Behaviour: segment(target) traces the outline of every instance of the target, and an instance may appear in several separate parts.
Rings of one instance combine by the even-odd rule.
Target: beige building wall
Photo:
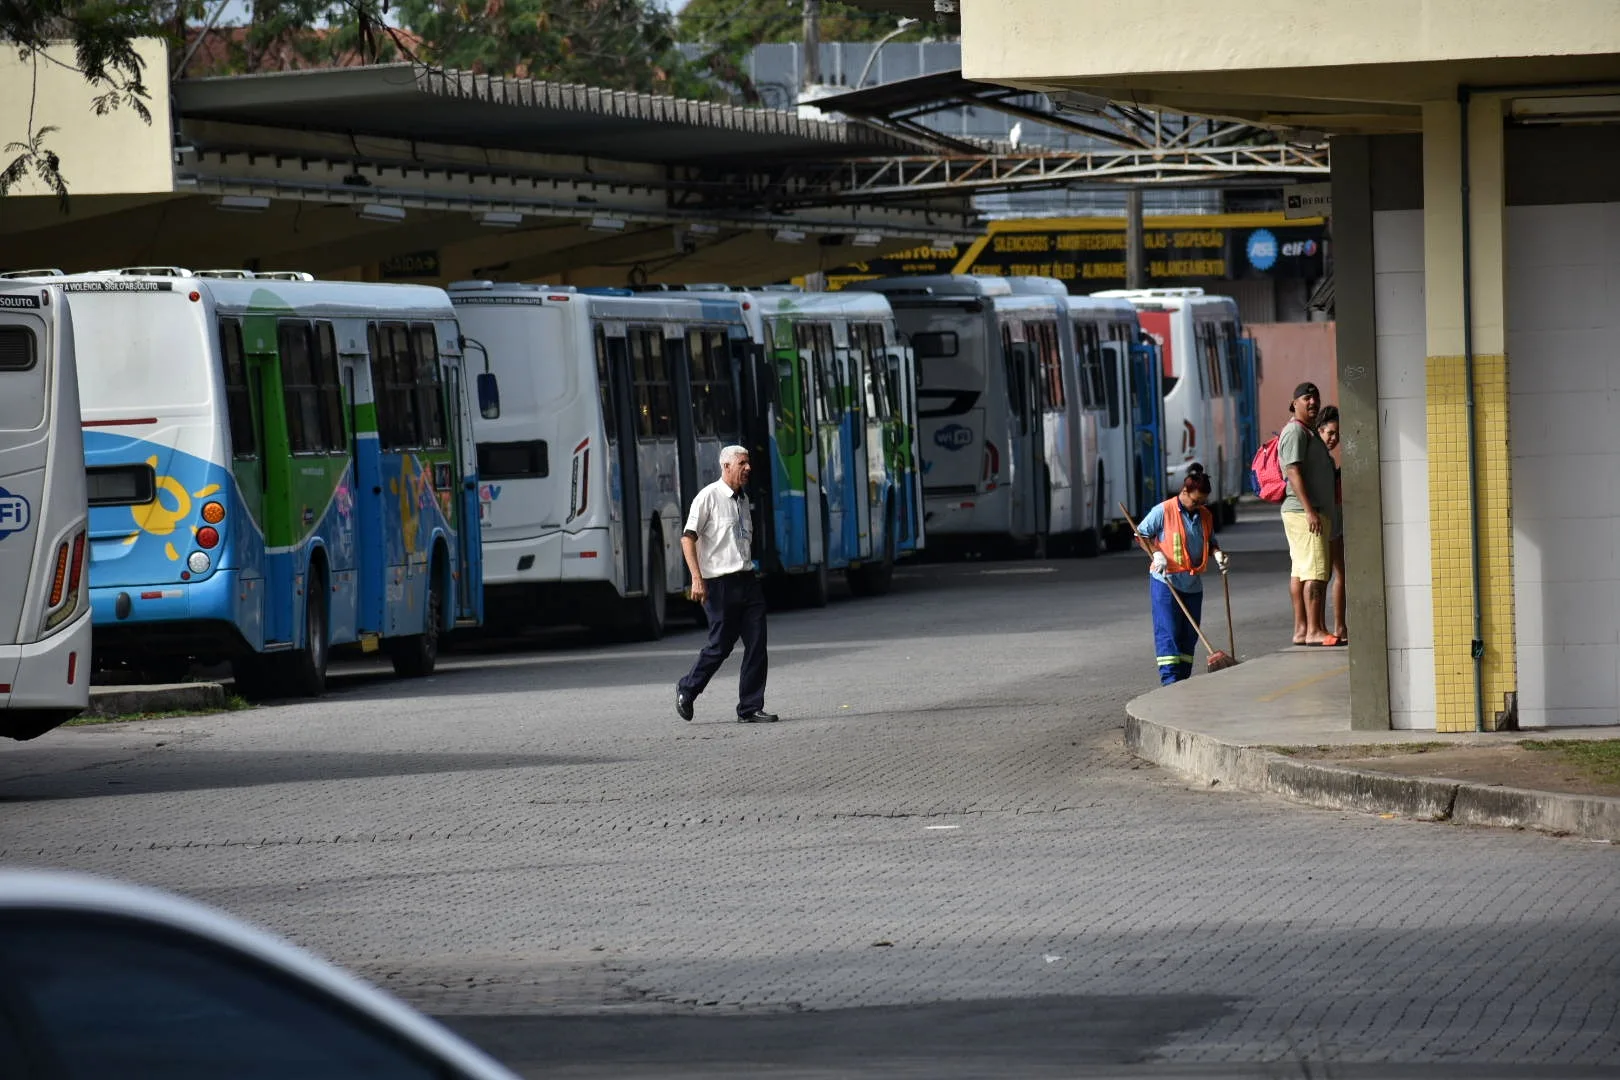
[[[144,38],[135,45],[143,61],[151,123],[146,123],[127,105],[98,117],[92,102],[109,88],[91,86],[73,65],[73,49],[65,43],[52,49],[47,57],[21,60],[14,49],[0,50],[0,145],[25,141],[43,126],[58,129],[44,136],[44,146],[57,154],[71,195],[129,195],[173,192],[174,188],[167,49],[160,40]],[[53,194],[31,174],[10,196],[36,196]]]

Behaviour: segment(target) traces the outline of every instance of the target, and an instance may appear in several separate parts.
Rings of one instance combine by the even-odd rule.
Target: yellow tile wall
[[[1502,724],[1506,693],[1516,690],[1516,676],[1507,374],[1506,355],[1476,355],[1474,362],[1476,468],[1478,475],[1476,522],[1470,523],[1467,509],[1472,499],[1466,449],[1467,422],[1464,365],[1462,356],[1429,356],[1426,371],[1436,709],[1436,729],[1443,732],[1471,731],[1475,728],[1474,669],[1471,653],[1473,608],[1471,527],[1479,529],[1482,636],[1485,645],[1483,675],[1486,729],[1495,730]]]

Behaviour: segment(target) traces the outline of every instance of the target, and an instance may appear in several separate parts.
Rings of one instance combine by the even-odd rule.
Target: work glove
[[[1166,555],[1161,551],[1155,551],[1152,556],[1150,567],[1151,573],[1163,573],[1167,570],[1168,562]]]
[[[1228,572],[1229,558],[1227,554],[1224,550],[1217,550],[1214,554],[1214,559],[1220,573],[1224,574]]]

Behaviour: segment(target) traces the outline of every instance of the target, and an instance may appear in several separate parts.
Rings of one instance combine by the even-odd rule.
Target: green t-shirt
[[[1298,465],[1313,509],[1330,521],[1334,505],[1334,464],[1331,454],[1315,432],[1300,422],[1291,421],[1280,431],[1278,443],[1279,463],[1288,479],[1287,466]],[[1283,512],[1301,512],[1305,509],[1294,490],[1291,478],[1281,508]]]

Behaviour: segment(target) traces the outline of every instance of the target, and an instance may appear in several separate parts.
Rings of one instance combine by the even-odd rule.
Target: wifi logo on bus
[[[934,443],[943,449],[954,451],[964,448],[972,444],[974,437],[972,430],[962,425],[953,423],[945,426],[936,431],[934,438]]]
[[[20,495],[15,495],[0,486],[0,540],[27,528],[31,521],[31,508],[27,499]]]

